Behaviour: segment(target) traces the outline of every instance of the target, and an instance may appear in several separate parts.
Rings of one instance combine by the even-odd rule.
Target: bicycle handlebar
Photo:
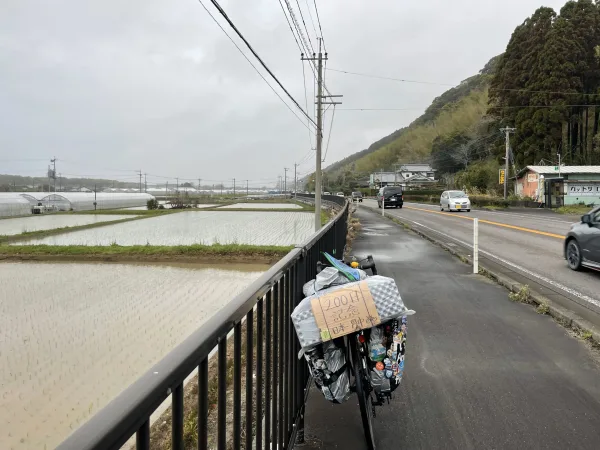
[[[367,257],[359,262],[359,266],[358,268],[365,271],[370,269],[373,275],[378,275],[375,263],[372,255],[368,255]],[[321,272],[325,266],[324,264],[319,261],[317,264],[317,273]],[[351,261],[345,263],[348,265],[351,265]]]

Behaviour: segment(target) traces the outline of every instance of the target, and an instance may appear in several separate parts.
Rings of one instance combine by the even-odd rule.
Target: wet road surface
[[[469,267],[435,245],[381,217],[367,208],[360,208],[356,214],[364,227],[354,246],[353,253],[357,255],[373,254],[380,274],[394,277],[407,306],[418,313],[409,318],[406,370],[402,383],[390,405],[378,408],[374,426],[378,449],[597,449],[600,441],[600,367],[595,354],[547,316],[538,315],[531,306],[510,302],[506,290],[480,276],[472,275]],[[306,424],[307,448],[356,450],[366,448],[356,396],[341,405],[329,404],[313,386],[307,407]]]
[[[569,269],[563,255],[563,246],[564,238],[576,216],[562,216],[546,210],[518,211],[520,212],[473,210],[466,212],[441,212],[439,206],[410,203],[405,203],[403,209],[386,209],[386,214],[407,221],[410,225],[435,234],[436,238],[452,246],[467,247],[470,255],[473,238],[473,218],[479,218],[479,247],[482,254],[495,262],[526,277],[524,284],[540,283],[545,286],[550,294],[543,295],[559,294],[569,298],[580,306],[594,312],[597,317],[585,317],[594,323],[600,323],[600,273],[591,271],[575,272]],[[362,207],[372,208],[379,212],[376,201],[366,199]],[[587,312],[577,310],[580,315],[585,316]],[[567,303],[562,306],[572,309]]]

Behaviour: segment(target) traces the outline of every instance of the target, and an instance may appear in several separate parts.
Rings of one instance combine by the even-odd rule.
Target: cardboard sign
[[[381,321],[366,281],[362,281],[345,286],[311,300],[311,307],[323,342],[342,336],[378,325]]]

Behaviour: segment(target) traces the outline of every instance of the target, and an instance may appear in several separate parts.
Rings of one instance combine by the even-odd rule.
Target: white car
[[[442,193],[440,200],[440,208],[442,212],[446,209],[449,211],[459,211],[466,210],[468,213],[471,209],[471,203],[466,193],[462,191],[446,191]]]
[[[331,195],[331,193],[326,191],[322,194],[325,195]]]
[[[342,192],[338,192],[337,191],[336,196],[341,197],[345,197],[344,193]]]

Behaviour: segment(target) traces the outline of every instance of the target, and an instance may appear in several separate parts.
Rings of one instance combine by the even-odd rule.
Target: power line
[[[369,78],[382,79],[393,81],[423,84],[445,86],[456,87],[462,83],[449,84],[447,83],[440,83],[423,81],[411,80],[373,75],[348,71],[328,68],[326,70],[342,73],[360,76]],[[552,94],[559,95],[567,95],[588,96],[599,97],[600,94],[596,93],[569,92],[559,91],[532,90],[524,88],[499,88],[489,87],[488,89],[491,91],[524,92],[529,93]],[[596,105],[581,105],[584,106],[598,106]]]
[[[301,60],[303,79],[303,84],[305,96],[305,105],[307,112],[308,110],[308,99],[306,83],[306,79],[305,75],[304,64]],[[309,133],[308,132],[309,140],[309,147],[312,148],[312,139],[311,137],[312,131],[309,126],[307,126]]]
[[[284,0],[287,7],[290,18],[294,25],[294,27],[302,43],[302,47],[305,49],[300,52],[303,53],[306,51],[307,55],[311,53],[312,45],[310,47],[305,38],[301,30],[296,17],[292,8],[288,0]]]
[[[279,2],[285,17],[293,36],[296,43],[301,53],[305,52],[304,51],[300,45],[296,36],[292,28],[292,26],[288,17],[286,13],[283,5],[282,0],[279,0]]]
[[[230,26],[242,40],[251,52],[269,74],[277,83],[299,110],[316,126],[316,123],[312,120],[308,114],[299,104],[296,100],[287,90],[279,80],[268,67],[232,21],[216,0],[210,0]],[[201,0],[199,0],[200,3],[215,22],[225,32],[225,31],[208,10]],[[249,60],[237,45],[236,46],[249,62]],[[225,33],[234,44],[236,44],[227,33]],[[301,121],[303,125],[305,124]]]
[[[317,32],[310,8],[308,1],[309,0],[305,0],[309,16],[310,21],[314,31],[316,37],[317,36],[318,38],[319,34]]]
[[[333,111],[330,126],[329,130],[327,143],[325,153],[323,159],[324,162],[325,160],[327,155],[328,149],[330,142],[332,128],[335,115],[336,107],[336,105],[333,105]]]
[[[457,85],[453,84],[448,84],[431,82],[411,80],[402,79],[389,77],[379,76],[353,72],[342,70],[328,68],[327,70],[342,73],[354,75],[361,76],[369,78],[382,79],[402,82],[422,84],[435,85],[444,86],[448,86],[453,87]]]
[[[340,111],[406,111],[423,110],[423,108],[339,108]]]
[[[323,40],[324,49],[327,54],[327,51],[324,39],[322,30],[321,25],[320,19],[316,2],[316,0],[314,0],[314,4],[317,18],[318,22],[319,29],[320,31],[321,37]]]
[[[312,49],[312,53],[315,53],[314,48],[312,44],[312,40],[310,38],[310,34],[306,25],[302,12],[301,8],[299,4],[299,0],[296,0],[296,1],[301,18],[303,24],[306,31],[307,36],[309,41],[310,47]]]
[[[513,105],[503,106],[489,106],[488,109],[495,109],[526,108],[550,108],[573,107],[600,107],[600,104],[571,104],[567,105],[557,104],[555,105],[523,105],[517,106]],[[423,110],[423,108],[339,108],[339,110],[344,111],[402,111]]]

